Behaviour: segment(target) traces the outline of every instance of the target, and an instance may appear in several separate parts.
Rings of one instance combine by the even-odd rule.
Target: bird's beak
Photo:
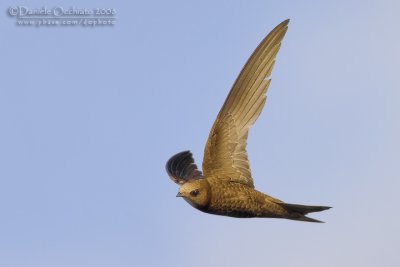
[[[183,197],[183,196],[179,191],[176,196],[177,197]]]

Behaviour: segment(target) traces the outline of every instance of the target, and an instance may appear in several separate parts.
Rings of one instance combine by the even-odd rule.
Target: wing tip
[[[281,22],[278,26],[282,26],[280,27],[284,26],[282,27],[288,26],[289,22],[290,24],[290,19],[289,18]]]
[[[282,40],[288,29],[288,25],[290,21],[290,19],[287,19],[285,20],[280,23],[274,28],[273,32],[277,31],[277,34],[282,31],[283,33],[282,39],[281,37],[280,39]]]

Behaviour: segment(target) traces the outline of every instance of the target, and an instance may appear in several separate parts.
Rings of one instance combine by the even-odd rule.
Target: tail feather
[[[309,222],[324,223],[324,221],[322,221],[312,218],[302,215],[298,215],[290,218],[289,219],[293,220],[302,221]]]
[[[282,203],[282,206],[291,211],[299,213],[303,215],[314,212],[318,212],[329,209],[332,207],[322,206],[314,206],[302,205],[296,204]]]
[[[311,218],[304,216],[309,213],[316,212],[318,212],[329,209],[332,207],[324,206],[313,206],[294,204],[284,203],[280,203],[280,205],[281,205],[290,212],[292,213],[292,216],[288,219],[311,222],[317,222],[322,223],[324,222]]]

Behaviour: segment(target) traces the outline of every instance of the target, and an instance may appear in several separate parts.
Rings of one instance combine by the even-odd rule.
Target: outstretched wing
[[[192,155],[190,151],[183,151],[173,156],[167,161],[166,166],[166,170],[171,179],[176,183],[181,185],[190,180],[201,179],[203,178],[201,171],[198,170]]]
[[[204,154],[203,165],[204,177],[213,177],[219,179],[228,179],[233,182],[238,182],[249,186],[254,187],[253,180],[251,174],[246,148],[247,140],[249,129],[254,123],[261,112],[266,100],[266,92],[270,83],[270,79],[265,79],[270,76],[281,42],[287,30],[289,19],[281,23],[271,31],[268,35],[259,45],[248,60],[235,82],[223,106],[218,115],[209,135]]]

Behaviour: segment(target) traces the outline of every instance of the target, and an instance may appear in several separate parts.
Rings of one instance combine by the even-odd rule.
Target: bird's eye
[[[192,191],[191,190],[190,195],[194,197],[198,195],[199,193],[199,189],[197,189]]]

